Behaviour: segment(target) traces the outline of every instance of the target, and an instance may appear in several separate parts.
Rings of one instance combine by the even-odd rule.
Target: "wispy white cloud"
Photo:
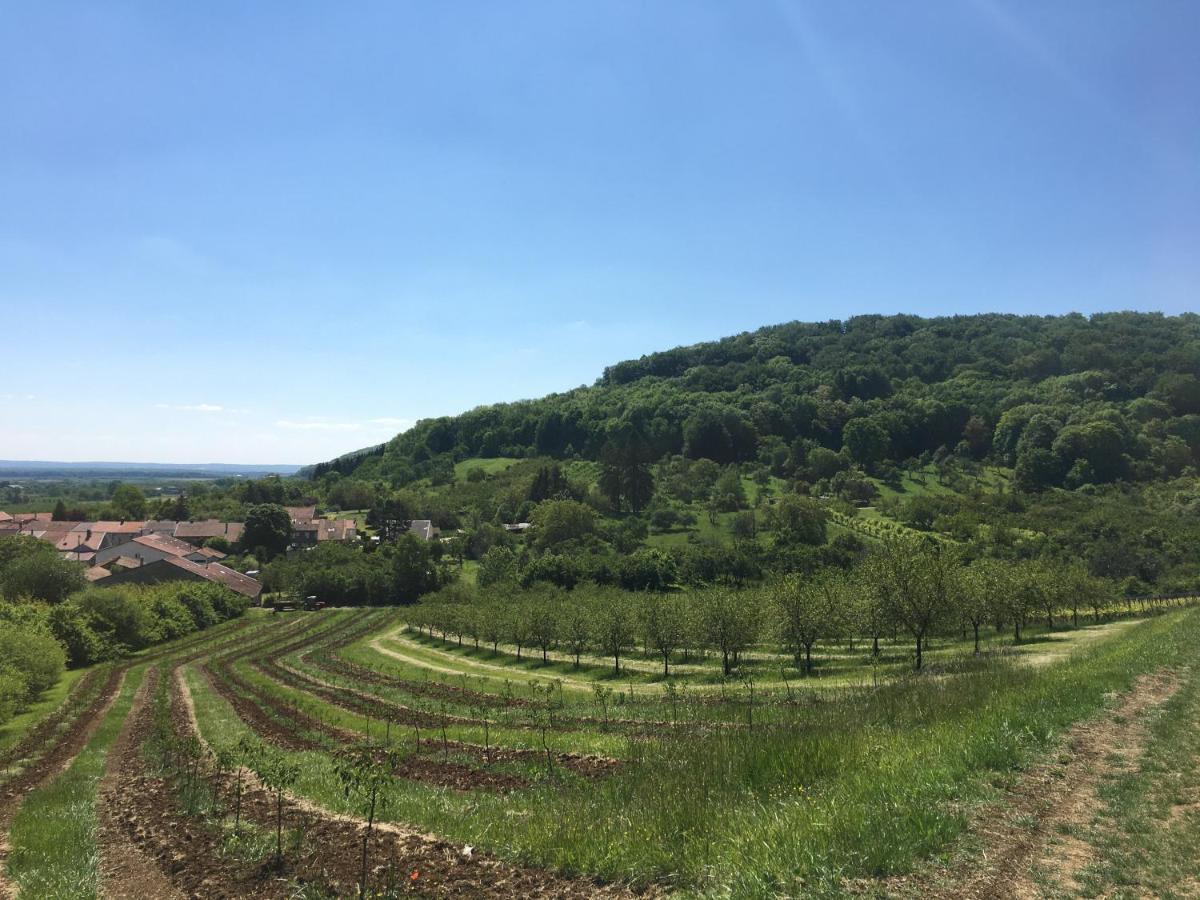
[[[0,401],[16,401],[18,400],[31,401],[36,399],[36,395],[30,394],[5,393],[0,395]]]
[[[287,430],[332,431],[357,431],[363,428],[362,423],[346,422],[338,422],[315,419],[297,421],[284,419],[275,421],[276,427]]]
[[[191,404],[171,404],[159,403],[154,406],[160,409],[167,409],[179,411],[207,413],[233,412],[236,410],[227,410],[221,405],[205,403]]]
[[[378,417],[362,421],[338,421],[323,417],[313,416],[300,419],[280,419],[275,422],[276,427],[284,430],[342,432],[372,432],[402,430],[412,426],[412,420],[398,417]]]

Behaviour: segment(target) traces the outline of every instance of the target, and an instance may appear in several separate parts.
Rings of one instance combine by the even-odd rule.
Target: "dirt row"
[[[78,714],[81,708],[85,706],[93,699],[92,694],[100,688],[101,673],[100,669],[92,669],[74,685],[62,704],[22,738],[19,742],[0,755],[0,770],[6,770],[15,763],[30,756],[45,745],[64,722]]]
[[[70,722],[66,730],[33,762],[0,787],[0,900],[10,900],[16,896],[16,889],[5,878],[9,845],[8,838],[12,823],[26,796],[62,773],[89,741],[118,695],[125,678],[127,666],[111,668],[97,696]]]
[[[137,749],[145,743],[153,729],[152,707],[143,693],[127,721],[119,754],[113,754],[114,768],[102,794],[102,819],[113,827],[105,837],[108,855],[135,847],[154,870],[137,878],[163,878],[171,884],[171,893],[150,890],[151,881],[129,879],[116,872],[105,878],[109,896],[136,896],[111,890],[114,885],[141,890],[140,896],[226,898],[243,897],[282,898],[294,895],[296,885],[312,885],[335,896],[352,896],[358,879],[363,824],[285,796],[283,812],[285,826],[304,835],[300,848],[286,854],[282,864],[241,862],[224,851],[229,829],[183,814],[176,801],[175,782],[152,772]],[[624,897],[633,895],[623,887],[562,878],[540,870],[515,866],[476,851],[396,826],[384,826],[371,837],[372,880],[376,888],[392,878],[418,896],[451,897],[544,898]],[[274,827],[277,800],[250,779],[246,779],[241,808],[244,819],[265,827]],[[180,737],[195,732],[183,679],[172,676],[171,724]],[[227,801],[234,795],[234,774],[219,775],[208,769],[204,775]]]
[[[944,900],[991,900],[995,898],[1034,898],[1042,896],[1039,879],[1052,884],[1054,896],[1072,894],[1078,887],[1076,877],[1091,860],[1089,846],[1069,835],[1071,827],[1085,825],[1103,808],[1097,790],[1121,765],[1135,765],[1147,741],[1147,714],[1170,699],[1183,683],[1179,673],[1164,669],[1138,678],[1131,690],[1118,697],[1114,706],[1098,717],[1074,726],[1064,737],[1060,750],[1025,772],[1000,803],[987,806],[974,816],[969,830],[981,843],[980,852],[945,869],[887,881],[886,893]]]
[[[263,692],[227,668],[217,673],[208,668],[201,668],[212,687],[258,735],[274,745],[293,750],[320,749],[362,741],[360,735],[323,722]],[[511,791],[530,785],[528,778],[478,767],[506,761],[531,761],[541,764],[545,754],[534,750],[503,750],[456,742],[423,740],[417,753],[407,755],[395,772],[398,776],[459,790]],[[392,725],[409,725],[434,731],[443,721],[436,717],[409,717],[410,710],[338,689],[269,660],[273,654],[254,666],[268,678],[311,693],[345,710],[383,720],[391,716]],[[554,765],[586,777],[597,778],[610,776],[620,764],[617,760],[584,755],[553,753]],[[458,756],[467,755],[478,764],[470,765],[445,758],[451,749]],[[432,752],[426,757],[419,752],[427,749]],[[442,751],[443,759],[436,759],[436,751]],[[401,743],[397,727],[397,744]]]
[[[97,805],[100,895],[108,900],[180,900],[183,896],[157,866],[155,860],[141,850],[137,842],[130,839],[118,817],[120,805],[119,792],[124,789],[121,779],[121,770],[128,760],[139,752],[138,741],[132,723],[142,717],[149,697],[153,694],[158,682],[158,670],[152,666],[146,672],[125,722],[107,757],[105,771],[98,786]]]

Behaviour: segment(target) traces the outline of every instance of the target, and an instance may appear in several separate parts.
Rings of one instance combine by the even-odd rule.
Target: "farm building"
[[[110,574],[103,582],[107,585],[127,583],[152,584],[173,581],[204,581],[221,584],[248,598],[256,600],[262,591],[262,585],[256,580],[217,563],[200,564],[178,556],[172,556],[132,569],[120,569]]]
[[[426,519],[424,520],[412,520],[409,524],[409,530],[425,541],[433,540],[440,535],[440,530],[434,526],[431,520]]]

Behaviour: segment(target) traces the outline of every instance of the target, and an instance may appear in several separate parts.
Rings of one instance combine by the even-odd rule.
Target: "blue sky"
[[[927,0],[923,2],[656,2],[60,3],[0,3],[0,323],[7,365],[0,382],[0,458],[305,463],[380,441],[416,419],[591,383],[609,362],[778,322],[849,317],[857,313],[1083,312],[1133,308],[1178,313],[1200,307],[1200,4],[1170,0]]]

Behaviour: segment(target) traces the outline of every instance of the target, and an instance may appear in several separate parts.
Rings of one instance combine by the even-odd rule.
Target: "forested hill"
[[[1052,317],[986,315],[925,319],[914,316],[862,316],[839,322],[782,324],[712,342],[674,349],[611,365],[593,386],[531,400],[480,407],[458,416],[424,420],[386,445],[316,466],[316,476],[332,470],[401,485],[472,457],[541,457],[594,459],[624,454],[651,462],[676,454],[723,463],[757,463],[784,477],[826,477],[850,464],[869,469],[921,457],[953,454],[1015,467],[1016,484],[1025,490],[1169,477],[1200,461],[1200,315],[1117,313]]]

